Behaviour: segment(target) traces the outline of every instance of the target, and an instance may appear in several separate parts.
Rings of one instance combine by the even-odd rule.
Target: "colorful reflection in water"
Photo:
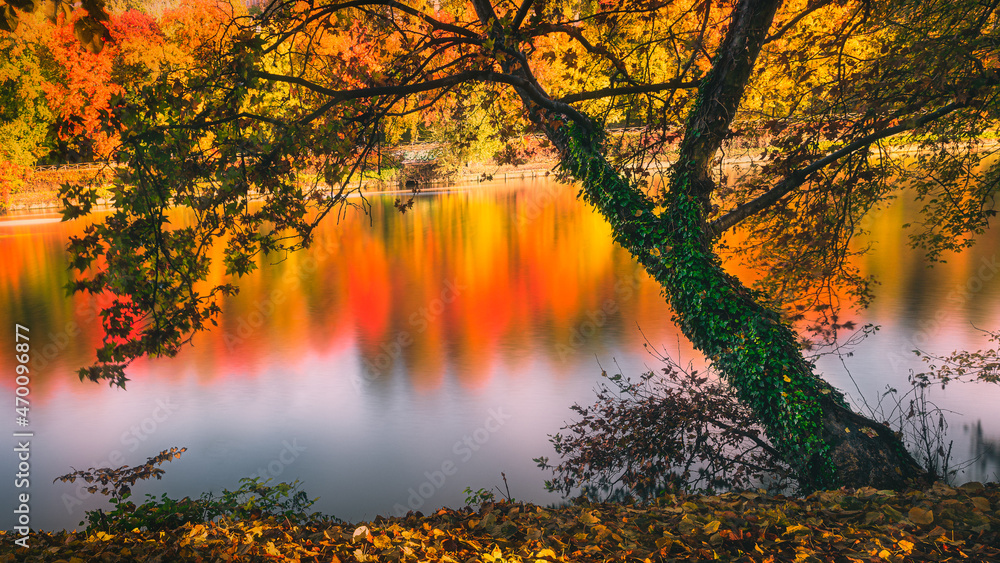
[[[388,198],[371,198],[371,218],[353,211],[321,228],[310,251],[261,260],[261,269],[241,283],[241,294],[227,301],[220,326],[173,359],[144,360],[133,367],[128,392],[79,382],[73,372],[89,361],[99,341],[97,301],[64,293],[70,276],[62,246],[83,227],[42,217],[18,218],[0,224],[0,307],[7,322],[29,325],[33,339],[32,413],[35,523],[43,528],[74,527],[86,510],[103,506],[103,499],[78,495],[74,486],[49,483],[72,467],[135,464],[171,445],[190,448],[183,458],[168,465],[165,480],[136,487],[136,492],[182,496],[237,486],[238,478],[257,475],[283,481],[302,480],[322,511],[353,520],[410,509],[462,504],[464,487],[491,488],[505,471],[515,498],[544,503],[560,500],[542,491],[543,474],[530,458],[552,454],[546,435],[558,432],[573,402],[590,403],[602,369],[633,375],[658,367],[642,346],[647,340],[686,362],[698,358],[673,326],[659,289],[611,239],[607,225],[574,197],[575,189],[542,180],[516,185],[481,187],[422,196],[412,211],[400,216]],[[973,327],[997,325],[1000,295],[996,282],[985,278],[960,304],[948,294],[997,254],[992,240],[942,267],[925,271],[917,254],[903,251],[894,231],[878,231],[873,236],[881,243],[863,266],[884,281],[874,307],[861,318],[881,324],[884,329],[846,361],[859,388],[872,397],[888,384],[900,386],[913,362],[908,346],[923,337],[922,348],[941,353],[985,344]],[[959,459],[971,448],[994,452],[964,477],[982,479],[995,471],[1000,419],[990,405],[1000,397],[999,389],[971,386],[942,393],[940,403],[967,415],[954,418],[952,431]],[[839,361],[827,357],[819,364],[839,386],[856,391]],[[14,472],[10,456],[4,456],[0,470]],[[13,382],[6,378],[2,389],[12,394]],[[5,370],[14,360],[0,355]]]

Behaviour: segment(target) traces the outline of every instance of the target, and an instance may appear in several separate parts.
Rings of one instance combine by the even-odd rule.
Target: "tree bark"
[[[738,109],[768,29],[781,0],[742,0],[736,7],[725,38],[712,68],[700,87],[665,197],[666,209],[656,215],[652,200],[618,174],[606,159],[601,134],[593,124],[577,115],[567,124],[550,108],[541,108],[522,92],[529,113],[561,152],[561,166],[582,184],[583,197],[600,211],[613,228],[615,240],[628,250],[663,287],[680,329],[726,379],[738,397],[755,411],[774,446],[796,470],[803,489],[869,486],[898,489],[927,476],[888,427],[850,411],[842,395],[813,373],[813,366],[803,358],[794,333],[777,312],[764,307],[738,279],[726,273],[713,249],[715,233],[706,219],[714,184],[709,168]]]

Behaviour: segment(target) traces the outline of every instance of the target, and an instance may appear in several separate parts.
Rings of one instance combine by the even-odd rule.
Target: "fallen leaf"
[[[928,525],[934,522],[934,518],[933,511],[929,509],[925,509],[921,507],[912,507],[908,513],[908,517],[911,522],[921,525]]]

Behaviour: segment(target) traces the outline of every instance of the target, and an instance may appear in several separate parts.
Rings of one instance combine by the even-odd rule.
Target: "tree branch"
[[[306,29],[309,23],[316,21],[339,11],[351,8],[362,8],[370,6],[381,6],[391,8],[418,18],[436,30],[450,32],[456,35],[472,39],[480,39],[479,35],[472,31],[463,27],[438,20],[412,7],[393,0],[353,0],[324,6],[304,19],[295,26],[280,35],[272,45],[263,50],[264,54],[270,52],[298,33]]]
[[[968,102],[953,102],[919,118],[912,118],[898,125],[875,132],[846,145],[809,165],[793,172],[768,191],[754,199],[735,208],[710,224],[710,228],[716,236],[731,228],[743,220],[763,210],[777,202],[780,198],[801,186],[813,173],[860,149],[865,148],[880,140],[905,131],[914,129],[940,118],[956,110],[967,106]]]
[[[523,0],[516,14],[511,26],[512,32],[516,33],[527,14],[528,11],[534,0]]]
[[[567,95],[557,100],[563,103],[573,103],[586,100],[597,99],[621,95],[658,92],[666,90],[671,90],[695,88],[700,84],[700,81],[686,81],[679,79],[675,79],[666,82],[618,87],[610,87],[588,92],[584,92]]]
[[[820,0],[816,2],[810,2],[804,10],[796,15],[787,23],[774,33],[768,36],[764,41],[765,44],[778,39],[797,24],[805,17],[815,11],[831,3],[834,0]]]
[[[581,30],[573,26],[565,25],[546,24],[538,28],[539,35],[549,32],[560,32],[565,34],[576,40],[588,52],[594,55],[599,55],[609,60],[616,69],[630,82],[635,83],[629,75],[627,67],[622,60],[613,54],[602,44],[592,44],[583,34]]]
[[[688,186],[708,206],[708,195],[716,185],[710,179],[709,164],[724,140],[741,102],[765,37],[781,0],[745,0],[739,2],[734,11],[726,36],[714,59],[713,66],[701,86],[697,104],[687,120],[687,131],[681,144],[678,162],[685,163],[685,168],[694,182]]]
[[[724,430],[727,430],[737,435],[750,440],[770,455],[778,459],[784,459],[781,453],[779,452],[768,443],[750,431],[730,425],[706,415],[705,418],[708,422],[715,425]]]
[[[409,84],[370,87],[345,90],[335,90],[300,77],[275,74],[264,71],[256,71],[256,76],[269,80],[299,85],[331,99],[323,107],[331,107],[335,103],[357,99],[394,95],[409,95],[474,81],[503,84],[522,89],[530,99],[545,109],[559,113],[589,128],[589,120],[571,106],[561,101],[553,100],[539,90],[537,86],[525,78],[489,71],[466,71],[450,76]]]

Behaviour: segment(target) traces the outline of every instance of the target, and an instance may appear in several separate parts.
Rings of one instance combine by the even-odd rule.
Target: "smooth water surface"
[[[500,486],[504,471],[514,498],[544,504],[561,500],[543,490],[542,481],[552,476],[535,467],[532,457],[554,456],[547,438],[571,418],[570,404],[592,402],[602,369],[634,376],[659,365],[642,347],[647,340],[683,361],[701,362],[674,327],[658,287],[611,238],[605,222],[576,198],[574,188],[540,180],[423,195],[404,216],[393,210],[391,197],[371,197],[371,218],[354,211],[322,226],[310,251],[263,260],[261,270],[241,282],[241,294],[225,302],[225,314],[215,332],[200,335],[176,358],[137,361],[126,391],[79,381],[73,372],[90,361],[100,340],[98,302],[86,296],[66,297],[63,287],[70,279],[63,244],[83,227],[48,216],[13,217],[0,221],[0,306],[9,352],[0,355],[2,370],[14,373],[13,323],[32,329],[30,524],[36,529],[74,528],[88,510],[107,506],[106,499],[51,480],[75,467],[135,465],[171,445],[189,448],[181,459],[168,463],[163,481],[139,482],[133,500],[164,492],[176,497],[237,488],[240,477],[260,476],[281,481],[301,480],[308,494],[321,497],[315,509],[352,521],[464,503],[464,490]],[[857,319],[881,324],[883,329],[844,360],[853,382],[838,358],[824,358],[819,366],[834,383],[857,397],[859,389],[872,399],[887,385],[905,386],[907,369],[921,368],[911,351],[915,347],[938,353],[987,345],[975,327],[996,328],[1000,320],[1000,291],[995,236],[947,264],[928,270],[894,227],[908,210],[897,205],[873,220],[873,237],[880,242],[861,266],[882,279],[874,306]],[[997,478],[1000,437],[1000,387],[970,384],[933,392],[939,405],[961,413],[949,417],[957,460],[985,453],[959,480]],[[5,503],[14,509],[16,460],[11,453],[0,457]],[[0,386],[13,404],[13,376]],[[3,509],[5,528],[13,525],[11,510]]]

